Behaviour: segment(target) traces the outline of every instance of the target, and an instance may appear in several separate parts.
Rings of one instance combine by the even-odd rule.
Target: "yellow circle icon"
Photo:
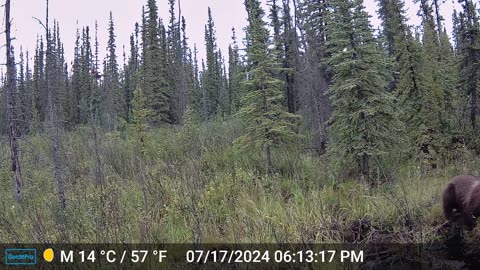
[[[49,248],[44,251],[43,256],[45,260],[45,261],[49,262],[53,261],[54,256],[54,252],[52,248]]]

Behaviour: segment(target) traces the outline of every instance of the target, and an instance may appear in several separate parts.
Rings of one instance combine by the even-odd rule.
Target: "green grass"
[[[66,183],[67,207],[63,212],[59,209],[53,173],[52,149],[47,135],[35,135],[21,141],[24,201],[23,205],[16,204],[13,197],[13,183],[9,170],[8,149],[2,144],[0,162],[0,238],[5,242],[164,242],[179,243],[196,241],[203,242],[336,242],[353,241],[352,225],[359,222],[369,222],[369,231],[363,234],[365,241],[424,242],[438,240],[434,228],[443,222],[439,198],[444,185],[454,174],[474,172],[479,163],[468,155],[436,170],[426,170],[422,164],[411,163],[397,166],[388,182],[372,187],[358,180],[346,178],[338,173],[338,166],[325,158],[316,157],[299,147],[287,147],[274,150],[274,163],[277,173],[271,176],[265,175],[264,156],[254,149],[238,150],[233,143],[243,130],[240,124],[234,121],[216,122],[182,129],[167,127],[154,130],[147,134],[145,155],[137,151],[135,135],[128,131],[100,134],[102,169],[107,184],[95,186],[94,148],[89,127],[82,127],[61,137],[62,172]]]

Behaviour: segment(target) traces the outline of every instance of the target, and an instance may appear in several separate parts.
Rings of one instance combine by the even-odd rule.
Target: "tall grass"
[[[338,242],[359,240],[356,225],[367,224],[360,238],[366,241],[425,242],[436,240],[431,230],[443,221],[439,200],[442,187],[454,174],[474,172],[479,162],[469,156],[428,172],[419,164],[412,163],[400,166],[393,172],[395,180],[373,187],[354,179],[339,180],[332,162],[296,147],[287,147],[273,151],[276,174],[270,176],[265,174],[264,154],[256,149],[238,150],[233,143],[243,130],[241,124],[230,121],[188,125],[185,129],[166,127],[150,131],[145,141],[146,153],[140,154],[135,146],[136,135],[128,131],[100,134],[102,170],[107,184],[100,186],[95,185],[95,164],[93,143],[90,128],[82,127],[61,137],[62,170],[66,182],[67,204],[65,211],[59,211],[53,172],[52,150],[47,136],[33,135],[21,144],[24,181],[24,205],[16,204],[13,197],[13,182],[10,176],[7,149],[2,146],[0,173],[0,238],[5,242],[170,242],[174,243],[191,242]]]

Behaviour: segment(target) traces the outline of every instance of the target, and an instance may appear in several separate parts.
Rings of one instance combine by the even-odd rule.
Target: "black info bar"
[[[0,269],[480,269],[480,256],[469,251],[463,251],[461,246],[446,246],[442,244],[335,244],[262,244],[255,244],[1,244]]]

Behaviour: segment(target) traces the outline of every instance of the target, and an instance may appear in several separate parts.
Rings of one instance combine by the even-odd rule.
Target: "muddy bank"
[[[410,269],[415,270],[457,270],[480,269],[480,242],[476,235],[471,232],[466,232],[461,229],[454,227],[436,232],[439,240],[432,243],[414,244],[395,244],[394,242],[378,244],[372,243],[367,243],[363,245],[366,254],[365,261],[359,269],[366,270],[406,270]]]
[[[459,269],[480,269],[480,251],[479,244],[460,245],[456,244],[436,243],[431,244],[370,244],[365,247],[365,262],[361,265],[360,269],[365,270],[387,270],[413,269],[417,270],[438,269]]]

